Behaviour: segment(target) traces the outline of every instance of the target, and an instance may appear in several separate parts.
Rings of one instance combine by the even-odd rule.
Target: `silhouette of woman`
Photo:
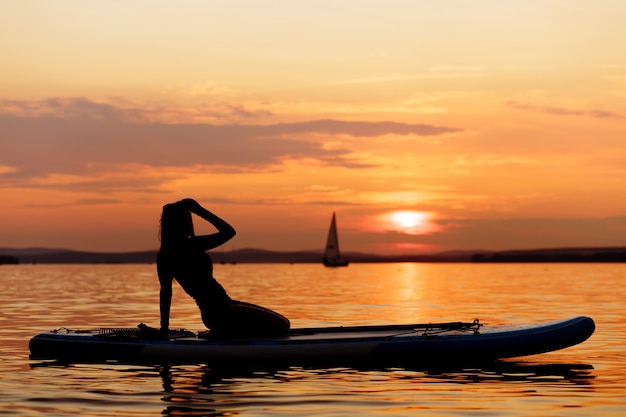
[[[205,251],[218,247],[236,235],[235,229],[225,221],[203,207],[192,198],[183,200],[163,206],[161,221],[161,244],[157,259],[157,270],[161,288],[160,293],[161,332],[166,333],[169,326],[170,310],[172,295],[172,283],[174,279],[179,283],[186,293],[194,299],[199,307],[203,322],[211,331],[209,335],[219,337],[274,336],[287,333],[290,325],[289,320],[276,312],[253,304],[237,301],[230,298],[225,290],[213,276],[213,264],[211,258]],[[209,222],[217,229],[217,233],[201,236],[196,236],[193,229],[192,213]]]

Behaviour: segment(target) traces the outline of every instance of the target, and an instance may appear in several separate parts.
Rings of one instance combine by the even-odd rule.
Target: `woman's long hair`
[[[160,231],[159,235],[162,244],[175,243],[188,238],[194,236],[194,229],[191,214],[181,201],[176,203],[166,204],[163,208],[160,223]]]

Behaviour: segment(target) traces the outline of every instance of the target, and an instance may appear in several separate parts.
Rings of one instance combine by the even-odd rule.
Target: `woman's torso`
[[[157,260],[160,266],[168,270],[185,291],[191,296],[198,301],[201,299],[210,298],[222,300],[228,297],[222,286],[217,282],[213,276],[213,263],[210,255],[205,252],[195,244],[192,237],[176,245],[162,245]]]

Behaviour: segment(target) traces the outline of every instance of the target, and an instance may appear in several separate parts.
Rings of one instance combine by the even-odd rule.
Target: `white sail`
[[[333,214],[327,240],[323,261],[324,265],[329,266],[347,266],[349,262],[348,260],[341,257],[339,249],[338,237],[337,232],[335,212]]]

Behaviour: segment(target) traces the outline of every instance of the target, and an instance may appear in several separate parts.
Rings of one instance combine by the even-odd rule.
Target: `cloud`
[[[328,149],[319,137],[348,136],[359,138],[368,138],[386,135],[435,136],[459,131],[458,129],[424,124],[411,124],[386,121],[378,122],[323,120],[263,125],[191,123],[175,124],[149,121],[141,110],[124,108],[108,103],[98,103],[82,98],[64,99],[53,98],[36,102],[0,101],[0,131],[2,135],[2,150],[0,154],[0,178],[7,180],[41,178],[55,174],[73,176],[101,174],[116,166],[142,166],[180,168],[199,166],[219,168],[223,172],[241,172],[274,168],[287,159],[309,159],[323,165],[356,168],[370,167],[371,163],[360,160],[352,153],[349,142]],[[117,186],[124,187],[124,180],[117,180]],[[232,112],[241,112],[240,108],[233,108]]]
[[[43,209],[57,208],[74,207],[82,205],[90,206],[97,205],[114,205],[119,204],[125,202],[122,200],[116,199],[95,198],[91,199],[80,199],[69,202],[48,202],[44,203],[28,204],[23,207],[30,208],[45,208]]]
[[[317,192],[335,192],[341,190],[340,187],[336,186],[330,186],[318,184],[314,184],[309,187],[309,190]]]
[[[58,190],[81,192],[87,191],[102,194],[117,192],[133,192],[140,189],[143,193],[152,193],[160,191],[161,184],[177,179],[170,173],[149,175],[142,172],[141,167],[129,165],[125,166],[118,166],[90,167],[88,175],[83,174],[67,175],[50,174],[40,177],[28,178],[28,188],[37,189],[43,189],[53,187]],[[21,178],[13,178],[15,184],[20,184]],[[7,183],[11,182],[12,178],[7,178]]]
[[[510,101],[506,104],[512,108],[522,110],[528,110],[558,116],[574,116],[587,117],[601,119],[621,119],[624,117],[617,113],[607,111],[598,109],[583,110],[566,108],[553,106],[541,106],[532,104],[516,102],[517,101]]]
[[[188,86],[183,88],[183,95],[189,97],[201,97],[206,96],[210,97],[221,96],[230,96],[235,95],[237,91],[229,87],[219,85],[214,82],[207,82],[207,83]]]
[[[276,134],[297,133],[319,133],[332,135],[339,134],[343,134],[358,137],[376,137],[390,134],[401,135],[431,136],[459,132],[459,129],[421,124],[409,124],[385,121],[377,122],[351,121],[329,120],[319,120],[315,121],[286,124],[280,124],[264,127],[268,131]]]
[[[126,101],[122,99],[114,99],[115,105],[104,102],[97,102],[81,97],[73,98],[52,98],[36,101],[0,100],[0,114],[34,118],[45,117],[68,119],[72,118],[145,123],[154,123],[175,124],[188,123],[192,124],[212,122],[223,122],[252,119],[271,116],[272,112],[263,108],[253,108],[240,104],[234,104],[220,101],[199,104],[189,107],[170,108],[162,106],[140,104]]]
[[[141,113],[137,110],[119,107],[106,103],[101,103],[92,101],[85,98],[78,97],[76,98],[49,98],[37,101],[0,100],[0,114],[5,115],[11,115],[21,117],[32,118],[53,117],[66,119],[73,118],[111,120],[142,120]]]
[[[519,156],[513,155],[480,154],[467,154],[458,156],[454,164],[461,167],[479,167],[490,166],[513,165],[527,165],[536,162],[528,158],[524,158]]]

